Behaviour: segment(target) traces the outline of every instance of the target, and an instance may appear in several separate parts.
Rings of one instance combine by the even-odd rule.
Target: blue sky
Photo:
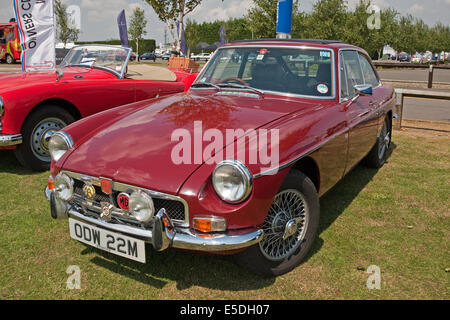
[[[116,18],[118,14],[123,8],[129,17],[134,7],[139,6],[145,9],[147,20],[149,21],[147,29],[148,35],[146,37],[156,39],[158,43],[163,41],[164,35],[165,24],[159,21],[152,8],[142,0],[62,0],[69,5],[78,5],[81,9],[81,22],[82,32],[80,36],[80,40],[104,40],[114,38],[118,39],[118,32],[116,24]],[[390,7],[394,8],[402,14],[409,13],[421,18],[429,25],[433,25],[439,21],[448,24],[450,20],[450,0],[373,0],[372,2],[383,8]],[[252,4],[252,0],[206,0],[188,17],[200,22],[244,16]],[[0,0],[0,22],[7,22],[13,15],[13,0]],[[300,0],[301,9],[305,11],[310,11],[316,0]],[[354,6],[359,0],[348,0],[350,6]]]

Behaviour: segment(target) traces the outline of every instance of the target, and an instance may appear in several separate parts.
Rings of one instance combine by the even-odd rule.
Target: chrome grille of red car
[[[175,223],[184,223],[186,220],[185,208],[184,204],[180,201],[169,199],[165,199],[157,198],[153,196],[152,198],[154,203],[155,211],[156,212],[163,208],[165,208],[168,215]],[[97,186],[93,186],[95,189],[95,194],[94,198],[90,201],[93,205],[88,208],[98,213],[100,206],[101,208],[100,202],[107,202],[113,205],[117,211],[122,211],[119,207],[117,203],[117,197],[120,192],[114,191],[110,196],[102,192],[101,188]],[[86,203],[89,203],[84,194],[83,188],[85,184],[82,180],[73,179],[74,183],[74,195],[73,202],[86,208]]]

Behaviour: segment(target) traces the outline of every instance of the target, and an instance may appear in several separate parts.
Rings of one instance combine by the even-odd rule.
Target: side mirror
[[[356,95],[363,96],[372,96],[373,94],[373,89],[372,85],[368,84],[364,84],[362,85],[355,85],[354,87],[356,91]]]
[[[64,75],[62,70],[58,68],[58,70],[57,68],[55,72],[56,74],[56,82],[60,82]]]

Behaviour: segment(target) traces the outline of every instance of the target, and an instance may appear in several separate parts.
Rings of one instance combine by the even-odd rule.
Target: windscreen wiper
[[[191,88],[204,88],[211,87],[217,90],[217,91],[221,91],[221,88],[217,85],[207,82],[198,82],[200,83],[195,83],[191,85]]]
[[[244,85],[232,83],[223,83],[216,85],[221,88],[232,88],[249,90],[254,92],[261,96],[264,96],[264,93],[261,91],[252,87]]]

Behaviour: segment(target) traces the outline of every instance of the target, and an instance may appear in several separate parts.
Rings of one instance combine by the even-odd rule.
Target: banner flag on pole
[[[125,14],[125,10],[122,10],[118,16],[117,21],[119,29],[119,33],[121,41],[122,46],[125,47],[129,47],[128,35],[126,18]]]
[[[222,25],[220,29],[220,42],[222,46],[226,44],[227,44],[226,36],[226,32],[225,25]]]
[[[187,48],[185,38],[184,26],[181,33],[180,45],[180,49],[182,53],[186,56],[187,56]],[[177,26],[177,34],[180,34],[179,28],[181,23],[178,23]]]
[[[21,58],[23,72],[28,72],[55,69],[56,65],[55,48],[55,30],[54,15],[53,0],[31,0],[27,1],[13,0],[16,20],[18,25],[22,49]]]

